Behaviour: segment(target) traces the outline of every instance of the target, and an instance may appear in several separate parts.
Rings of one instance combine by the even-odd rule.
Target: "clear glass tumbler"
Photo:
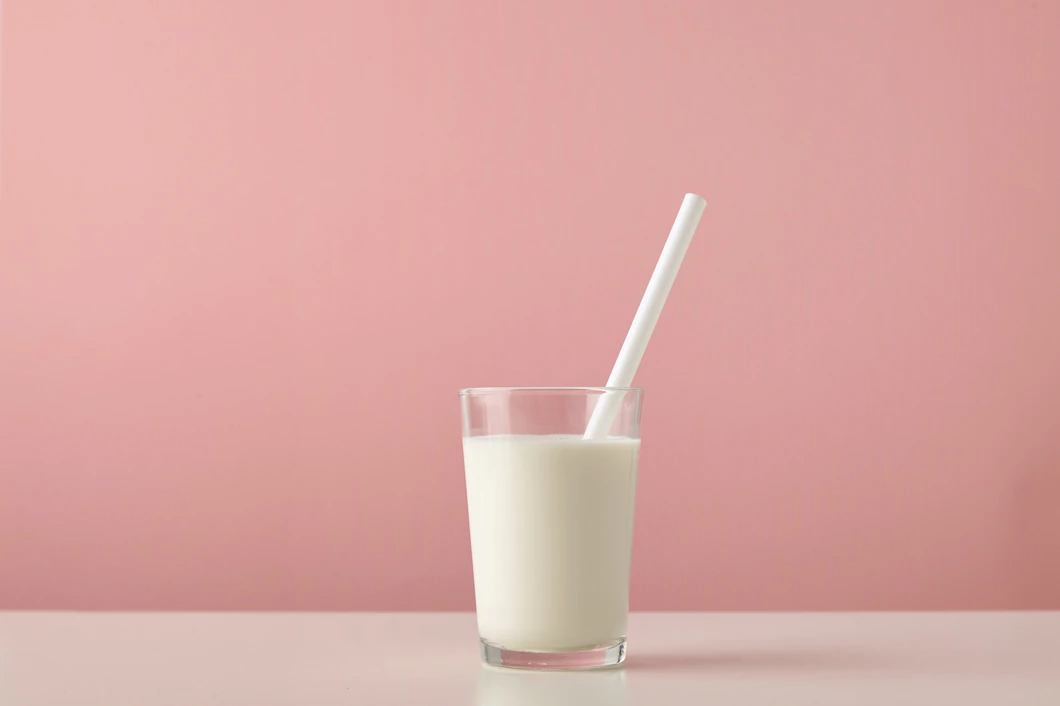
[[[628,610],[629,576],[636,475],[640,444],[641,389],[588,387],[584,388],[474,388],[461,391],[464,459],[478,624],[483,658],[490,665],[532,669],[581,669],[612,666],[624,661]],[[618,408],[608,435],[592,439],[582,438],[594,409],[604,395]]]

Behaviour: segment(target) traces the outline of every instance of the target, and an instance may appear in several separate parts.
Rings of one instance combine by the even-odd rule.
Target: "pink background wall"
[[[647,391],[632,593],[635,609],[1060,608],[1060,2],[690,2],[636,3],[8,0],[4,3],[0,273],[0,608],[471,609],[473,602],[455,389],[470,385],[571,385],[603,383],[685,190],[703,193],[711,202],[637,380]]]

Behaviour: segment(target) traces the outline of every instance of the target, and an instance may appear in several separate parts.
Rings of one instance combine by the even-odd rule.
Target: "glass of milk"
[[[625,657],[631,541],[638,456],[642,391],[634,388],[474,388],[461,391],[465,471],[478,624],[483,659],[490,665],[532,669],[583,669],[618,665]],[[605,394],[618,410],[608,436],[583,438],[593,409]]]

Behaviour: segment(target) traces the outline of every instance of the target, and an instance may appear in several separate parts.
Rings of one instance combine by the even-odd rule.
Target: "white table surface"
[[[157,614],[0,613],[0,705],[141,706],[219,704],[380,704],[585,706],[641,704],[685,705],[828,704],[892,706],[966,704],[1060,706],[1060,613],[635,614],[631,618],[628,659],[624,668],[583,673],[531,673],[481,666],[473,614],[181,613]]]

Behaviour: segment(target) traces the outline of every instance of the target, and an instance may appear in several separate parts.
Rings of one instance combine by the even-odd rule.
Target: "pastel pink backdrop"
[[[703,193],[710,203],[636,382],[647,390],[632,591],[635,609],[829,609],[1060,608],[1060,2],[347,2],[7,0],[3,5],[0,236],[0,607],[111,609],[472,609],[473,598],[455,391],[461,386],[602,384],[685,191]]]

